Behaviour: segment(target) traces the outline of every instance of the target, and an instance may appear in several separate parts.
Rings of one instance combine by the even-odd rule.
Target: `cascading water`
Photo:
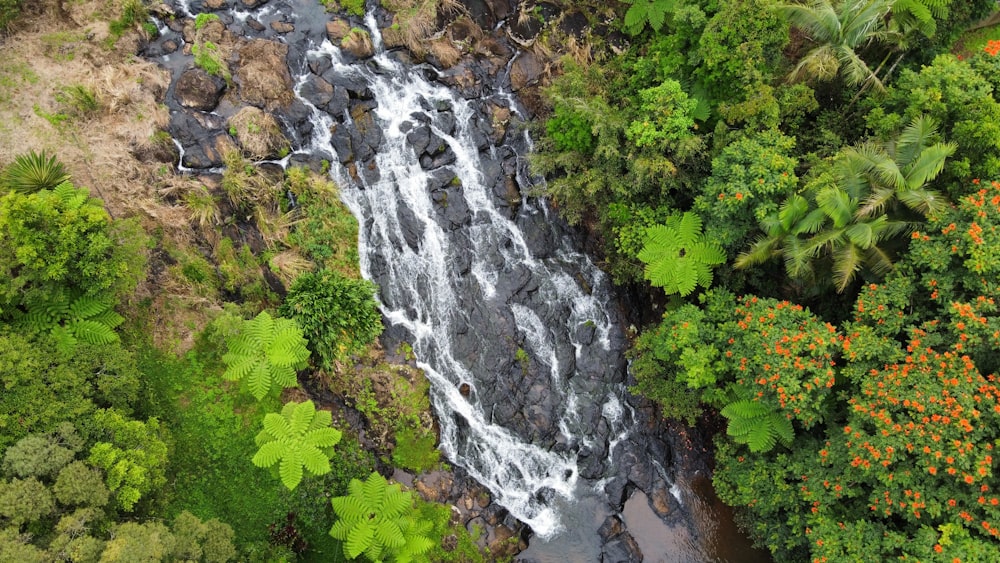
[[[529,355],[548,371],[551,400],[542,407],[556,414],[562,442],[579,445],[589,441],[590,420],[583,424],[574,406],[582,402],[609,401],[601,410],[620,414],[621,403],[608,384],[593,384],[607,374],[583,374],[572,367],[588,345],[610,350],[612,335],[621,341],[618,326],[602,304],[603,276],[584,255],[570,252],[544,259],[534,257],[516,223],[497,208],[485,180],[472,124],[478,117],[467,102],[382,54],[376,56],[377,69],[343,62],[336,48],[328,43],[310,53],[311,57],[331,57],[335,73],[365,79],[374,95],[376,122],[386,139],[375,158],[379,178],[353,180],[342,168],[338,174],[344,200],[363,226],[360,237],[363,274],[379,283],[382,309],[388,322],[407,329],[415,356],[432,383],[432,398],[440,419],[442,451],[494,494],[499,502],[543,538],[560,530],[560,516],[549,501],[552,494],[572,498],[580,473],[572,448],[554,452],[498,422],[494,405],[483,403],[484,388],[495,384],[503,365],[488,365],[482,358],[460,354],[455,350],[454,334],[476,332],[480,346],[497,346],[512,324],[523,343],[514,363],[527,363]],[[454,154],[454,163],[445,167],[461,187],[448,195],[447,206],[467,205],[470,221],[455,232],[442,225],[429,186],[432,179],[407,141],[407,133],[423,122]],[[596,333],[586,345],[574,336],[584,326]],[[464,272],[456,266],[459,251],[472,257]],[[524,206],[519,214],[542,214],[541,208]],[[609,426],[623,426],[619,416],[604,419]],[[411,224],[405,226],[399,217],[403,207]],[[416,224],[418,237],[403,231]],[[504,282],[516,276],[520,288]],[[466,397],[460,390],[463,384],[471,387]],[[480,322],[501,324],[492,330]],[[570,357],[563,367],[559,357]],[[474,312],[487,318],[471,318]]]
[[[272,0],[264,4],[240,0],[241,10],[217,11],[232,31],[286,42],[297,101],[277,113],[297,149],[277,165],[329,158],[344,201],[360,223],[359,246],[363,275],[377,283],[388,341],[407,341],[431,384],[431,398],[440,426],[441,448],[449,459],[490,490],[494,501],[532,528],[537,538],[523,555],[530,561],[624,561],[636,558],[639,548],[628,548],[630,529],[652,538],[687,538],[667,544],[673,561],[706,560],[698,544],[696,523],[682,509],[668,469],[672,450],[648,422],[652,410],[635,409],[626,389],[625,340],[606,277],[578,250],[578,242],[543,203],[524,195],[533,181],[524,164],[531,143],[524,131],[497,129],[493,107],[519,114],[513,95],[496,86],[505,80],[486,77],[480,94],[461,98],[439,81],[433,67],[406,65],[384,50],[375,14],[370,11],[364,21],[377,53],[357,60],[326,40],[325,14],[314,0]],[[219,116],[174,106],[178,127],[225,122]],[[178,151],[205,151],[196,143],[221,132],[208,130],[207,135],[185,135]],[[176,12],[189,17],[205,8],[200,0],[174,0]],[[178,75],[189,64],[179,50],[160,59]],[[270,24],[294,23],[293,33],[273,34]],[[177,41],[183,24],[174,21],[170,41]],[[650,556],[665,549],[650,543]],[[668,513],[672,524],[660,521]]]

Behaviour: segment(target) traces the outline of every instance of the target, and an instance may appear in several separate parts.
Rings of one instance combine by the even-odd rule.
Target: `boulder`
[[[202,111],[211,111],[217,106],[225,88],[225,82],[219,78],[211,75],[199,68],[193,68],[185,71],[175,83],[174,95],[181,106]]]
[[[289,33],[295,30],[294,25],[290,23],[282,21],[275,21],[271,22],[270,26],[272,30],[279,34],[284,34]]]
[[[242,44],[238,50],[240,62],[235,78],[240,87],[240,96],[246,103],[267,109],[288,105],[294,98],[292,87],[292,80],[285,60],[288,50],[288,45],[266,40],[256,39]]]
[[[340,41],[340,45],[343,51],[348,54],[357,59],[363,59],[371,57],[374,53],[374,47],[370,35],[367,31],[360,29],[352,28],[346,36]]]
[[[326,29],[329,40],[335,45],[339,45],[344,38],[351,32],[351,24],[346,20],[341,18],[338,18],[326,23]]]
[[[546,69],[544,64],[534,53],[528,52],[522,52],[514,61],[511,67],[510,76],[512,90],[516,92],[528,86],[533,86],[538,84],[541,80]]]

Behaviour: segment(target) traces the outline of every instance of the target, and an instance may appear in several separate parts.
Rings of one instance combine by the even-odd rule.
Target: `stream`
[[[215,12],[236,36],[274,39],[289,44],[287,61],[295,93],[294,109],[279,115],[296,150],[280,164],[328,158],[343,200],[360,223],[359,248],[363,276],[375,282],[387,332],[382,339],[388,350],[405,341],[431,384],[431,399],[440,428],[440,448],[449,461],[491,491],[493,501],[532,530],[528,549],[518,556],[521,561],[753,561],[762,560],[734,530],[728,511],[715,498],[704,474],[675,475],[680,445],[664,432],[649,404],[628,395],[624,319],[611,283],[582,250],[581,237],[550,211],[543,200],[526,196],[541,182],[526,167],[532,141],[519,125],[529,118],[509,90],[509,64],[475,96],[462,96],[438,80],[440,72],[430,65],[415,65],[382,45],[380,29],[388,26],[387,14],[369,3],[369,13],[350,22],[371,34],[374,56],[359,58],[346,53],[327,39],[325,23],[329,18],[315,0],[270,0],[250,9],[243,0],[230,0],[240,7]],[[200,0],[176,0],[170,3],[179,16],[191,16],[206,8]],[[161,63],[177,75],[191,60],[178,52],[161,56]],[[291,23],[295,30],[281,35],[272,32],[271,22]],[[497,107],[508,113],[510,124],[497,131]],[[196,117],[207,123],[224,116],[215,110]],[[171,105],[179,123],[192,110]],[[190,142],[176,141],[184,156],[197,148]],[[160,41],[178,36],[168,30]]]

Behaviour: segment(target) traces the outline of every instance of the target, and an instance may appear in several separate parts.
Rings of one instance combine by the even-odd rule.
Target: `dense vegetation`
[[[545,91],[552,107],[533,162],[551,178],[545,192],[570,220],[581,222],[603,238],[609,269],[619,283],[650,283],[655,300],[666,312],[635,341],[636,390],[658,401],[665,416],[695,421],[704,416],[719,417],[726,429],[716,436],[714,484],[721,499],[740,509],[740,519],[755,541],[770,549],[777,561],[995,561],[1000,559],[1000,489],[994,452],[1000,438],[998,245],[1000,217],[999,35],[994,28],[963,34],[995,7],[985,1],[819,0],[785,4],[772,0],[636,0],[625,3],[624,30],[632,36],[627,49],[563,61],[564,73]]]

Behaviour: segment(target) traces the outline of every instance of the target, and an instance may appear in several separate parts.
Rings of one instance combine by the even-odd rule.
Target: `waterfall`
[[[377,175],[351,174],[342,166],[332,171],[341,188],[341,197],[361,224],[359,244],[363,276],[380,284],[379,303],[387,322],[407,330],[417,362],[431,382],[431,396],[441,427],[441,448],[448,458],[489,489],[497,501],[544,538],[560,531],[560,515],[551,500],[554,494],[571,501],[581,472],[576,459],[579,446],[593,443],[593,419],[582,420],[577,405],[594,403],[613,435],[622,433],[627,422],[622,414],[623,385],[599,381],[607,373],[582,373],[574,368],[592,347],[611,353],[612,340],[621,341],[619,325],[603,304],[608,301],[604,276],[584,254],[569,250],[568,240],[554,256],[536,258],[515,220],[497,206],[483,171],[483,160],[503,149],[494,146],[480,154],[473,126],[480,117],[466,100],[379,52],[368,65],[350,64],[328,40],[307,53],[311,59],[328,57],[336,74],[362,79],[369,85],[375,104],[372,113],[384,139],[374,159]],[[563,450],[548,449],[498,422],[495,406],[482,398],[498,396],[486,389],[506,375],[492,371],[503,366],[455,351],[455,334],[473,332],[503,338],[477,322],[509,323],[520,342],[515,364],[531,361],[546,372],[551,400],[544,406],[521,405],[537,411],[552,410]],[[406,134],[424,122],[454,155],[454,161],[442,167],[461,189],[450,191],[444,206],[467,206],[469,221],[457,230],[442,226],[429,185],[435,170],[424,169]],[[522,217],[546,213],[541,203],[527,200],[517,214]],[[314,130],[328,131],[330,118],[318,112]],[[382,44],[371,14],[367,19],[375,46]],[[505,344],[485,338],[477,344],[486,347]],[[509,277],[517,276],[519,287],[512,290]],[[464,383],[473,390],[466,396],[459,391]],[[468,268],[455,267],[468,259]]]

